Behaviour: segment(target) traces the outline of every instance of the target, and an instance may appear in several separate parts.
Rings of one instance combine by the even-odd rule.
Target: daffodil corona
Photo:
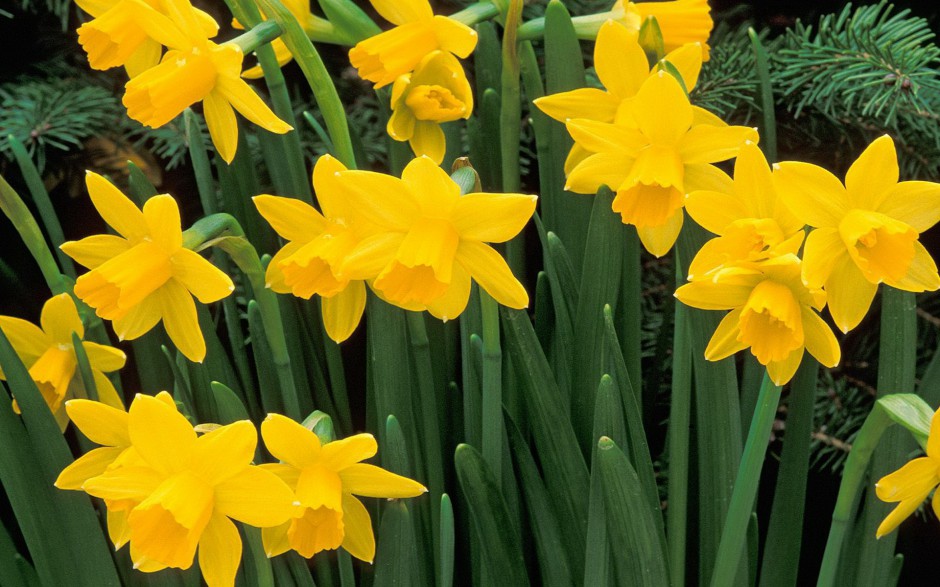
[[[269,558],[293,549],[308,559],[321,550],[332,550],[341,546],[353,556],[371,563],[375,553],[375,542],[369,512],[355,496],[390,498],[416,497],[427,491],[421,484],[360,461],[373,457],[377,451],[376,441],[371,434],[361,434],[323,444],[311,430],[281,415],[271,413],[261,426],[265,446],[281,463],[261,466],[282,479],[294,490],[299,507],[293,519],[279,526],[263,529],[262,535],[265,550]]]
[[[800,364],[805,350],[827,367],[834,367],[840,359],[840,350],[833,333],[817,313],[825,304],[825,293],[819,289],[808,289],[802,282],[800,271],[800,258],[788,253],[759,263],[742,263],[716,274],[712,279],[695,281],[682,286],[675,293],[676,297],[688,306],[709,310],[731,310],[719,324],[705,351],[706,360],[718,361],[748,347],[761,364],[766,366],[771,380],[777,385],[782,385],[791,379]]]
[[[940,184],[923,181],[899,181],[899,170],[894,142],[889,136],[882,136],[870,144],[849,169],[844,184],[823,168],[804,162],[783,162],[776,165],[773,175],[776,187],[784,202],[799,220],[815,228],[805,240],[803,278],[811,288],[824,287],[827,293],[830,312],[837,326],[845,333],[857,326],[869,309],[878,285],[882,282],[898,289],[914,292],[932,291],[940,288],[940,277],[935,262],[919,240],[919,234],[940,221]]]
[[[69,294],[62,293],[49,299],[43,306],[40,319],[40,328],[25,320],[7,316],[0,316],[0,328],[26,367],[63,431],[69,420],[63,402],[74,394],[75,378],[78,364],[73,343],[73,333],[81,339],[84,335],[84,327],[74,302]],[[88,359],[96,388],[101,401],[110,406],[123,409],[123,404],[112,383],[104,373],[118,370],[124,366],[126,357],[123,352],[115,348],[84,340],[81,344]],[[0,380],[5,377],[0,369]]]
[[[101,318],[112,321],[115,331],[122,340],[132,340],[146,333],[161,321],[178,349],[191,361],[202,362],[207,349],[199,325],[193,295],[203,303],[210,303],[228,296],[235,288],[229,277],[195,252],[183,247],[179,210],[175,200],[167,194],[154,196],[140,209],[102,176],[88,171],[86,183],[93,204],[108,224],[120,235],[98,235],[64,243],[61,248],[64,252],[91,271],[79,277],[75,285],[75,294],[94,309]]]

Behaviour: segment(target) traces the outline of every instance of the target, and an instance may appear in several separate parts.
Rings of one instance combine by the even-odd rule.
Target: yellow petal
[[[802,360],[804,353],[803,347],[800,347],[789,354],[784,360],[778,361],[770,361],[767,365],[767,372],[770,379],[776,386],[781,386],[790,381],[796,372]]]
[[[218,512],[249,525],[259,527],[269,527],[281,525],[294,514],[294,494],[285,482],[272,473],[255,466],[244,468],[238,474],[215,486],[215,507]]]
[[[86,175],[86,186],[93,204],[106,223],[113,228],[122,236],[128,239],[139,239],[148,235],[148,228],[143,214],[140,209],[117,188],[101,175],[88,171]]]
[[[375,554],[375,540],[370,517],[368,511],[360,501],[345,492],[342,497],[344,532],[342,547],[354,557],[372,564]]]
[[[807,351],[823,365],[830,368],[835,367],[839,362],[841,355],[839,344],[830,328],[820,316],[807,306],[802,306],[802,317],[804,337],[804,343]]]
[[[118,393],[110,379],[102,372],[96,369],[92,370],[94,382],[97,390],[99,401],[109,406],[123,411],[125,409],[123,400]]]
[[[841,261],[835,264],[829,279],[825,285],[830,313],[835,323],[843,332],[847,332],[857,326],[867,313],[877,289],[877,285],[870,283],[847,254]]]
[[[755,284],[747,283],[736,284],[717,282],[710,280],[703,280],[684,284],[676,290],[675,297],[688,306],[705,310],[728,310],[740,307],[746,303]]]
[[[536,99],[534,103],[540,110],[550,117],[560,122],[565,122],[569,119],[588,119],[603,122],[613,122],[620,100],[612,94],[596,88],[580,88],[571,91],[558,93]]]
[[[203,100],[203,112],[212,142],[221,158],[227,163],[231,163],[236,153],[238,144],[238,125],[233,108],[229,102],[217,92],[210,92]]]
[[[905,276],[899,280],[885,279],[885,283],[895,288],[913,292],[933,291],[940,288],[940,276],[935,262],[930,254],[919,241],[915,241],[913,245],[915,250],[915,256],[910,265]]]
[[[208,587],[224,587],[234,585],[241,558],[242,546],[240,535],[235,525],[223,515],[214,514],[205,528],[199,541],[198,554],[200,570]]]
[[[574,144],[569,151],[564,164],[564,171],[566,175],[570,174],[575,167],[591,154],[591,153],[581,146],[577,144]]]
[[[707,60],[708,48],[705,44],[713,27],[713,21],[710,14],[710,7],[707,0],[678,0],[666,2],[648,2],[630,3],[642,20],[652,15],[656,18],[663,35],[665,47],[667,51],[677,46],[692,42],[699,42],[703,44],[702,50]]]
[[[640,239],[647,251],[657,257],[661,257],[667,253],[672,247],[676,240],[681,229],[684,219],[684,215],[681,209],[677,209],[669,218],[666,223],[660,226],[651,226],[637,227],[637,231]]]
[[[897,507],[889,513],[876,530],[876,538],[880,538],[888,534],[898,527],[901,523],[917,510],[930,493],[928,491],[918,498],[914,498],[903,501],[901,501]]]
[[[495,243],[506,242],[519,234],[534,213],[537,200],[536,196],[512,194],[472,193],[459,198],[451,216],[451,222],[463,239]]]
[[[427,216],[445,218],[450,216],[460,197],[460,189],[447,173],[430,159],[425,157],[418,157],[410,162],[402,172],[402,180],[410,189],[420,207],[422,215]]]
[[[174,279],[182,285],[202,303],[206,304],[214,302],[226,297],[234,291],[234,284],[227,275],[199,254],[189,249],[181,248],[171,256]]]
[[[337,343],[341,343],[351,336],[358,326],[365,308],[366,300],[366,289],[363,281],[353,281],[343,291],[335,295],[321,300],[321,310],[325,329],[329,337]]]
[[[525,289],[512,273],[505,260],[490,246],[475,241],[462,241],[456,252],[456,259],[470,274],[477,283],[499,303],[510,308],[521,309],[528,307],[528,296]]]
[[[342,274],[346,279],[355,280],[371,280],[376,278],[386,266],[392,263],[399,248],[405,237],[404,233],[382,233],[363,239],[353,251],[348,254],[340,269]]]
[[[598,77],[606,89],[620,99],[633,97],[649,73],[649,66],[645,53],[638,43],[636,32],[613,20],[608,20],[598,31],[594,54],[594,64]]]
[[[140,466],[122,466],[109,469],[97,476],[90,478],[83,484],[82,489],[90,495],[107,500],[140,502],[154,492],[164,479],[163,475],[150,467]]]
[[[249,420],[242,420],[217,428],[198,438],[193,448],[191,459],[192,466],[199,470],[201,478],[211,484],[219,483],[239,473],[250,464],[254,456],[257,443],[257,431]]]
[[[159,299],[164,327],[171,340],[180,352],[191,361],[200,363],[204,360],[206,352],[206,345],[199,324],[195,303],[192,296],[184,286],[175,280],[170,280],[153,295]]]
[[[387,124],[386,130],[390,137],[397,141],[403,141],[410,140],[414,136],[417,120],[410,108],[402,106],[395,106]],[[398,78],[395,83],[397,88],[399,84],[405,84],[409,76],[405,75]]]
[[[320,441],[312,431],[284,416],[279,414],[268,414],[261,426],[261,433],[267,450],[276,458],[297,468],[303,468],[314,463],[319,456],[320,450]]]
[[[122,510],[109,510],[107,512],[107,527],[109,536],[117,551],[121,548],[130,540],[130,531],[127,522],[127,512]]]
[[[724,172],[716,166],[709,164],[685,164],[684,175],[683,181],[686,192],[698,190],[704,190],[721,192],[726,193],[733,193],[734,188],[732,179]]]
[[[883,477],[876,483],[875,490],[878,497],[881,501],[892,502],[904,501],[924,496],[917,500],[922,501],[926,494],[938,484],[938,467],[936,461],[928,457],[921,457],[910,461],[898,470]]]
[[[307,243],[303,242],[292,241],[288,243],[273,256],[268,264],[265,275],[265,286],[278,293],[292,293],[292,288],[286,284],[284,274],[280,264],[302,248]]]
[[[444,133],[439,124],[433,122],[423,121],[416,121],[412,135],[409,141],[412,150],[418,158],[425,157],[430,158],[435,164],[440,165],[443,161],[446,151],[446,139]]]
[[[182,465],[181,456],[189,455],[196,441],[196,434],[192,426],[182,414],[159,399],[138,393],[129,410],[128,428],[133,445],[138,454],[152,467],[164,473],[171,473],[179,470]]]
[[[806,224],[815,227],[836,227],[851,207],[843,184],[835,176],[821,167],[807,163],[795,162],[780,162],[774,166],[773,178],[776,190],[783,202],[795,216]]]
[[[897,184],[899,177],[899,171],[897,155],[894,143],[890,136],[883,135],[872,142],[851,166],[846,175],[845,186],[853,207],[872,210],[877,208],[893,187]]]
[[[143,214],[148,227],[148,231],[153,242],[165,250],[171,251],[182,247],[181,219],[178,206],[174,198],[166,194],[150,197],[145,203],[143,209]]]
[[[153,328],[161,320],[161,309],[160,298],[155,295],[151,295],[132,308],[123,316],[113,321],[113,327],[120,340],[133,340],[141,336]]]
[[[626,156],[634,157],[645,147],[649,144],[647,139],[636,130],[619,125],[584,119],[571,119],[566,124],[567,129],[577,144],[588,151],[593,152],[618,152]]]
[[[746,141],[757,142],[757,133],[753,128],[741,126],[731,126],[719,127],[708,125],[698,125],[690,129],[681,140],[679,151],[683,161],[687,164],[704,163],[714,163],[726,160],[736,156]]]
[[[340,176],[340,172],[347,171],[346,166],[336,158],[326,154],[317,159],[312,176],[312,182],[316,192],[316,196],[324,215],[329,218],[342,218],[350,215],[355,211],[351,211],[346,200],[344,189],[344,183]],[[320,223],[313,225],[308,221],[303,231],[307,233],[318,232],[315,227],[319,227]],[[325,222],[322,229],[325,230]],[[289,239],[293,240],[304,240],[302,239]]]
[[[846,260],[849,256],[839,232],[837,228],[820,228],[811,231],[807,237],[804,249],[802,268],[803,278],[809,287],[816,288],[822,287],[829,279],[836,265]]]
[[[659,144],[673,144],[689,131],[693,116],[688,98],[674,77],[661,71],[650,76],[643,84],[637,94],[632,105],[635,118],[641,132],[653,142]]]
[[[372,5],[381,16],[393,24],[400,25],[410,22],[432,18],[433,14],[430,4],[427,0],[371,0]]]
[[[268,558],[272,558],[288,551],[292,549],[288,536],[288,532],[292,522],[288,521],[278,526],[262,528],[262,542],[265,553]]]
[[[444,321],[453,320],[460,316],[465,309],[469,299],[472,283],[469,273],[459,264],[455,264],[449,286],[444,294],[427,304],[428,311],[435,317]]]
[[[130,244],[126,239],[113,235],[93,235],[77,241],[70,241],[63,243],[60,247],[62,251],[81,265],[90,269],[94,269],[114,257],[130,249]]]
[[[403,498],[414,497],[427,492],[426,488],[420,483],[369,464],[359,463],[351,465],[340,471],[344,491],[359,496],[383,498]]]
[[[748,210],[748,217],[757,218],[773,218],[777,205],[777,196],[773,181],[772,172],[760,148],[754,142],[745,142],[736,158],[734,173],[734,194]],[[784,229],[787,234],[802,227],[802,223],[789,230]],[[786,223],[792,226],[799,221],[792,217],[792,222]]]
[[[285,65],[293,59],[293,55],[281,39],[275,39],[270,45],[274,51],[275,58],[279,66]],[[259,64],[242,72],[241,77],[247,79],[258,79],[262,78],[264,74],[263,69]],[[286,1],[284,4],[287,5]]]
[[[673,65],[679,72],[687,90],[691,92],[697,84],[698,78],[702,67],[703,57],[703,50],[702,43],[699,42],[687,43],[671,51],[663,59]]]
[[[38,358],[45,353],[48,348],[54,344],[53,340],[37,326],[23,319],[7,316],[0,316],[0,327],[17,354],[28,368]]]
[[[320,465],[316,465],[302,470],[295,491],[297,501],[302,507],[314,510],[325,508],[337,512],[341,511],[342,482],[337,473],[331,468]]]
[[[581,194],[595,194],[601,187],[605,185],[614,190],[623,183],[627,177],[628,172],[635,162],[634,158],[617,151],[590,154],[582,160],[569,171],[565,186],[565,190]]]
[[[748,345],[740,340],[740,333],[739,324],[742,308],[736,308],[727,314],[719,324],[712,336],[705,351],[705,358],[710,361],[717,361],[732,355],[737,352],[746,348]]]
[[[721,235],[731,223],[741,219],[751,217],[749,208],[746,201],[735,195],[714,191],[698,190],[688,194],[685,203],[685,207],[692,219],[705,229],[717,235]]]
[[[158,64],[162,55],[163,46],[159,43],[151,39],[147,39],[129,56],[124,66],[129,78],[133,78]]]
[[[230,78],[226,77],[220,77],[215,90],[237,111],[250,121],[264,129],[273,133],[282,134],[290,131],[294,128],[280,119],[264,102],[246,82],[239,77]]]
[[[130,445],[130,438],[128,430],[129,422],[128,412],[94,401],[82,399],[75,399],[66,402],[66,409],[69,417],[87,438],[96,444],[107,446],[126,447]]]
[[[84,483],[89,479],[102,474],[126,448],[108,446],[94,449],[80,457],[61,471],[55,482],[55,487],[64,490],[81,490]]]
[[[46,301],[42,309],[40,321],[43,330],[55,343],[71,345],[73,331],[81,339],[84,335],[84,328],[73,299],[69,294],[64,293],[53,297]]]
[[[442,50],[452,53],[461,58],[466,58],[471,54],[476,46],[478,38],[476,31],[464,24],[443,16],[434,16],[432,26],[439,45]]]
[[[270,195],[261,195],[251,198],[261,215],[281,237],[289,241],[307,242],[327,229],[327,223],[325,219],[318,211],[308,204],[295,198],[289,198]],[[318,183],[315,176],[314,186]],[[320,166],[319,161],[314,172]]]
[[[883,199],[875,210],[909,225],[918,232],[922,232],[934,226],[940,219],[940,184],[932,182],[920,181],[905,181],[891,187],[885,194]]]
[[[353,464],[372,457],[377,453],[378,447],[375,439],[371,434],[361,433],[323,445],[322,452],[321,464],[329,469],[339,471]]]
[[[416,197],[404,181],[389,175],[366,171],[351,170],[341,173],[341,179],[348,193],[350,205],[357,213],[378,226],[392,230],[401,231],[408,230],[419,214],[419,206]]]

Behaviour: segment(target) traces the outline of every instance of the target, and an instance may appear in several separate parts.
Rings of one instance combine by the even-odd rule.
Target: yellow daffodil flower
[[[389,302],[410,310],[427,310],[442,320],[455,319],[466,307],[473,279],[501,304],[515,309],[528,306],[528,295],[500,255],[486,243],[506,242],[520,232],[534,211],[537,197],[519,194],[472,193],[461,196],[458,185],[428,157],[419,157],[408,164],[400,179],[384,174],[362,171],[348,171],[340,173],[355,213],[379,227],[381,232],[365,239],[347,256],[341,268],[344,278],[372,280],[372,289]]]
[[[833,333],[817,313],[825,304],[825,293],[819,289],[809,289],[802,283],[800,258],[792,254],[775,257],[760,263],[743,264],[723,271],[710,280],[695,281],[681,286],[674,295],[688,306],[708,310],[731,310],[719,324],[705,351],[705,359],[713,361],[720,360],[748,347],[760,363],[766,366],[769,376],[776,385],[782,385],[791,379],[800,364],[805,349],[826,367],[834,367],[840,359],[840,350]]]
[[[161,400],[150,396],[137,395],[127,417],[127,432],[137,459],[121,466],[112,467],[84,482],[82,488],[88,494],[118,503],[128,512],[126,519],[131,558],[138,571],[154,572],[168,567],[186,569],[191,566],[198,547],[199,564],[204,578],[210,587],[234,585],[242,548],[239,532],[230,518],[261,528],[281,525],[294,514],[293,495],[287,485],[273,474],[251,464],[257,443],[257,433],[250,421],[242,421],[219,427],[200,437],[184,416]]]
[[[886,502],[898,503],[897,507],[885,518],[876,531],[877,538],[881,538],[894,530],[919,507],[940,482],[940,409],[932,417],[926,448],[927,455],[910,461],[897,471],[883,477],[876,483],[875,490],[878,498]],[[932,501],[932,506],[935,513],[940,517],[940,492],[935,492]]]
[[[658,64],[651,70],[644,49],[639,45],[637,32],[616,21],[609,20],[599,29],[594,51],[594,65],[598,78],[605,89],[593,88],[582,88],[538,98],[534,102],[539,109],[554,119],[564,123],[571,119],[587,119],[602,122],[614,122],[616,114],[623,103],[633,98],[645,80],[660,69]],[[699,43],[691,43],[677,48],[663,58],[670,63],[681,73],[686,89],[690,92],[696,84],[702,65],[702,51]]]
[[[440,50],[452,53],[461,58],[466,58],[471,54],[477,44],[477,35],[475,31],[463,24],[443,16],[434,16],[428,0],[371,0],[372,5],[381,16],[396,25],[394,28],[362,41],[352,48],[349,53],[351,64],[358,70],[360,77],[374,83],[377,89],[392,83],[401,75],[411,72],[431,51]]]
[[[269,195],[256,196],[253,200],[259,212],[287,243],[271,260],[266,271],[267,286],[277,293],[289,293],[307,300],[315,294],[322,297],[321,308],[325,328],[330,338],[337,342],[345,341],[358,326],[365,307],[366,295],[365,283],[361,280],[352,280],[339,276],[339,268],[343,260],[368,233],[368,222],[357,216],[347,199],[345,184],[336,174],[347,169],[341,162],[327,154],[317,161],[313,173],[313,184],[323,214],[300,200]]]
[[[774,178],[777,190],[794,215],[803,222],[815,228],[807,238],[804,253],[803,278],[810,287],[826,287],[830,312],[838,328],[846,332],[858,325],[869,309],[879,283],[910,292],[932,291],[940,288],[940,277],[935,262],[919,240],[919,234],[940,221],[940,184],[922,181],[899,181],[899,171],[894,141],[888,136],[882,136],[871,143],[851,166],[844,183],[823,168],[804,162],[783,162],[775,165]]]
[[[373,457],[377,451],[376,441],[371,434],[361,434],[323,444],[311,430],[281,415],[271,413],[262,424],[261,433],[268,451],[282,463],[261,466],[281,477],[294,491],[302,511],[291,520],[279,526],[262,529],[262,539],[267,556],[272,557],[292,549],[308,559],[320,551],[342,547],[356,558],[371,563],[375,553],[375,542],[369,512],[355,496],[387,498],[405,498],[418,496],[427,491],[422,484],[360,461]]]
[[[393,85],[391,104],[393,112],[386,127],[389,134],[396,141],[408,141],[416,156],[426,155],[440,165],[443,161],[446,149],[445,136],[440,124],[470,117],[473,109],[473,97],[470,84],[459,61],[449,53],[435,50],[424,58],[413,73],[400,76]]]
[[[81,339],[84,335],[84,327],[74,302],[70,295],[64,293],[48,299],[42,308],[39,327],[25,320],[7,316],[0,316],[0,329],[9,340],[15,351],[26,367],[63,431],[69,420],[63,402],[74,393],[73,381],[77,374],[78,365],[72,338],[74,332]],[[123,404],[113,385],[104,373],[118,370],[124,366],[126,357],[123,352],[115,348],[84,340],[81,345],[88,358],[99,397],[104,404],[123,409]],[[0,369],[0,379],[4,379],[4,373]]]
[[[613,20],[634,32],[638,32],[646,19],[651,16],[656,18],[663,37],[664,47],[667,52],[691,43],[699,43],[703,59],[707,60],[709,53],[708,39],[714,25],[707,0],[644,1],[636,3],[628,1],[617,0],[609,11],[575,19],[575,28],[581,38],[594,38],[606,21]]]
[[[101,318],[113,321],[113,327],[121,340],[132,340],[146,333],[162,320],[167,332],[179,350],[192,361],[200,362],[205,358],[206,347],[199,325],[193,295],[203,303],[210,303],[228,296],[234,289],[233,282],[226,275],[197,253],[183,247],[179,210],[175,200],[167,194],[151,197],[141,210],[102,176],[88,171],[85,182],[93,203],[106,222],[120,235],[97,235],[64,243],[61,249],[80,264],[92,270],[76,279],[75,294],[94,309]]]
[[[742,148],[735,163],[733,189],[727,192],[702,190],[690,192],[684,205],[689,214],[697,223],[718,236],[708,241],[697,253],[688,270],[690,280],[705,278],[712,272],[739,261],[758,262],[782,254],[797,254],[804,238],[803,225],[780,201],[775,190],[770,167],[759,147],[748,141]]]
[[[96,18],[79,27],[77,31],[79,42],[87,53],[90,66],[95,69],[104,70],[124,65],[129,76],[133,77],[159,63],[163,45],[172,46],[183,45],[187,42],[183,33],[168,15],[161,0],[76,0],[79,7]],[[193,7],[187,3],[178,2],[170,7],[174,10],[188,10],[195,14],[200,37],[211,38],[217,34],[219,27],[213,18],[206,13]]]
[[[611,208],[620,214],[624,223],[634,225],[646,249],[655,256],[662,256],[673,246],[683,223],[683,209],[686,193],[700,189],[727,190],[728,177],[711,164],[734,157],[746,140],[757,141],[756,129],[737,126],[718,126],[708,123],[696,123],[694,111],[678,81],[670,75],[660,71],[644,80],[625,115],[632,117],[632,123],[612,124],[582,119],[568,120],[567,128],[577,144],[591,154],[570,170],[565,189],[579,193],[594,194],[604,184],[617,191]]]

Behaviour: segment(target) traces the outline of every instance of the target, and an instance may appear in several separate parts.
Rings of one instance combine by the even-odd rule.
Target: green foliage
[[[32,12],[47,12],[57,17],[61,23],[62,30],[66,30],[72,0],[19,0],[20,9]],[[0,10],[0,16],[6,11]]]

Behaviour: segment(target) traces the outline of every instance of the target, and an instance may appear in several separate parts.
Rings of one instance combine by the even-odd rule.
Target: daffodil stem
[[[763,126],[761,130],[761,145],[769,161],[773,163],[778,160],[777,145],[777,134],[775,114],[775,106],[769,71],[769,60],[758,35],[753,28],[749,28],[748,33],[754,51],[756,67],[761,95],[761,107],[763,118]]]
[[[37,263],[44,278],[52,293],[56,295],[68,291],[69,287],[56,262],[35,219],[17,192],[0,175],[0,209],[12,223],[15,229]]]
[[[591,40],[595,39],[602,24],[615,16],[610,11],[596,14],[573,17],[572,22],[574,26],[577,37],[582,40]],[[529,41],[541,39],[545,32],[545,18],[541,17],[527,21],[519,27],[518,36],[520,41]]]
[[[244,237],[244,232],[235,218],[227,214],[221,213],[210,215],[198,221],[183,234],[184,246],[195,249],[213,246],[220,248],[228,254],[248,279],[258,306],[265,333],[275,366],[286,415],[299,421],[302,417],[298,395],[291,368],[291,363],[278,301],[274,292],[266,287],[265,271],[256,250]]]
[[[441,434],[438,419],[438,409],[439,399],[435,389],[430,349],[424,314],[419,312],[406,312],[409,339],[414,359],[420,400],[422,424],[424,436],[422,445],[425,451],[429,490],[432,504],[438,503],[444,491],[443,464],[441,445]],[[440,510],[432,505],[431,510],[433,552],[439,552],[440,532]]]
[[[282,31],[279,25],[273,21],[263,21],[228,42],[237,45],[245,55],[253,52],[262,46],[267,44],[281,36]]]
[[[257,0],[268,18],[276,21],[284,31],[282,39],[293,55],[307,80],[326,123],[327,128],[336,150],[335,156],[349,168],[356,168],[355,157],[347,120],[343,106],[332,79],[319,54],[296,19],[279,0]]]
[[[685,584],[688,499],[688,481],[690,457],[690,433],[692,394],[692,366],[691,343],[687,320],[687,308],[681,304],[675,304],[675,311],[671,393],[668,437],[669,472],[667,520],[668,547],[671,583],[674,587],[681,587]],[[680,281],[684,281],[684,276],[679,276]]]
[[[501,100],[500,113],[500,142],[502,181],[503,192],[518,193],[521,188],[521,181],[519,157],[522,119],[520,96],[520,64],[516,31],[521,21],[523,4],[523,0],[511,0],[506,14],[504,34],[502,44]],[[524,241],[521,233],[507,244],[508,263],[516,275],[524,273]]]
[[[711,583],[712,587],[722,587],[733,584],[747,538],[748,527],[753,509],[768,442],[780,397],[780,387],[775,385],[766,374],[760,390],[757,406],[751,424],[735,482],[727,515],[721,536]]]
[[[858,500],[872,454],[883,434],[894,423],[883,409],[876,403],[872,411],[868,416],[859,431],[848,455],[842,474],[842,479],[832,517],[832,522],[816,587],[834,587],[844,539],[858,505]]]
[[[473,4],[449,16],[450,19],[459,22],[468,26],[472,26],[480,22],[494,18],[500,14],[499,8],[493,1],[485,1]]]
[[[481,289],[480,294],[483,340],[482,399],[482,455],[493,472],[498,485],[503,481],[501,472],[503,446],[502,379],[502,357],[500,341],[499,311],[497,302],[487,293]]]

